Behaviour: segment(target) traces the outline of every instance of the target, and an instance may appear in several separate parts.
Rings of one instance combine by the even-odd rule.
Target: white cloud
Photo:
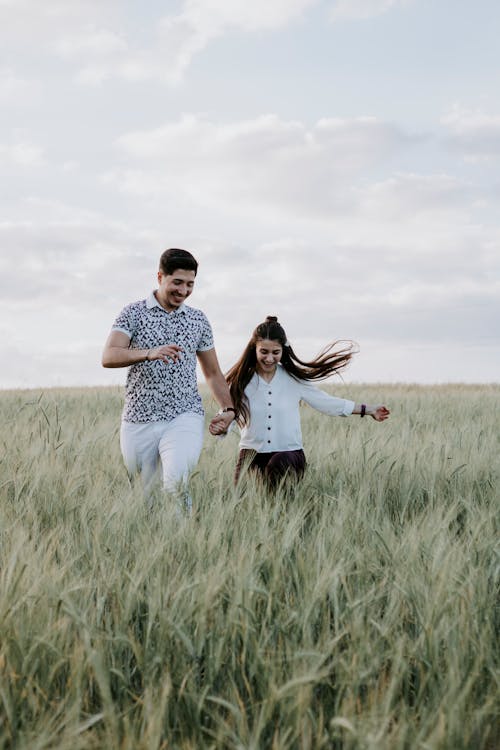
[[[454,149],[458,150],[467,158],[487,159],[500,157],[500,115],[488,114],[479,110],[471,110],[456,106],[452,110],[441,118],[441,122],[448,130],[448,140]]]
[[[77,63],[80,67],[76,76],[77,82],[89,85],[98,85],[113,77],[117,77],[130,80],[150,77],[151,72],[139,71],[134,75],[133,70],[138,68],[139,55],[146,57],[147,55],[131,49],[123,32],[119,34],[111,30],[88,25],[85,29],[78,29],[59,38],[54,46],[56,54],[66,60]]]
[[[88,28],[58,41],[56,45],[56,51],[62,56],[67,59],[78,58],[89,56],[94,56],[99,58],[113,56],[127,51],[127,43],[123,37],[111,31],[104,29]]]
[[[170,59],[171,67],[168,77],[172,81],[179,80],[195,55],[204,49],[208,43],[232,30],[240,30],[246,32],[277,29],[301,17],[308,9],[317,4],[319,0],[255,0],[251,3],[246,0],[185,0],[180,13],[167,15],[161,19],[159,26],[159,39],[161,47],[175,51],[175,57]]]
[[[239,28],[249,31],[278,28],[301,16],[308,9],[317,4],[319,0],[254,0],[251,4],[245,0],[185,0],[182,12],[178,17],[189,20],[193,27],[205,30],[209,33],[219,33],[228,28]]]
[[[187,116],[156,129],[125,134],[118,139],[117,145],[130,162],[123,170],[105,175],[104,179],[119,189],[142,195],[176,194],[179,190],[200,204],[225,202],[240,209],[259,206],[262,211],[277,211],[327,218],[344,211],[352,199],[352,187],[361,176],[401,150],[420,142],[420,138],[404,132],[393,125],[367,117],[347,119],[323,119],[311,128],[298,121],[285,121],[274,115],[265,115],[252,120],[220,125],[196,116]]]
[[[61,31],[53,46],[56,53],[65,59],[74,60],[80,66],[76,76],[77,82],[95,85],[116,78],[128,81],[153,80],[171,84],[178,83],[193,57],[202,50],[213,40],[232,30],[239,30],[250,33],[255,31],[277,29],[298,18],[320,0],[255,0],[251,4],[245,0],[184,0],[178,11],[158,18],[148,46],[140,45],[133,41],[133,33],[115,32],[111,26],[96,27],[95,22],[82,29],[81,23],[70,26],[59,8]],[[111,18],[115,24],[119,23],[118,18]]]
[[[77,82],[89,85],[96,85],[114,79],[136,82],[148,80],[171,84],[179,83],[194,57],[215,40],[231,32],[255,33],[261,31],[275,31],[298,21],[317,5],[321,4],[321,0],[192,0],[182,0],[175,11],[157,16],[150,28],[148,43],[139,42],[135,27],[130,30],[130,22],[122,4],[116,1],[82,0],[62,1],[52,0],[5,0],[0,5],[0,28],[9,29],[9,34],[3,34],[3,41],[8,45],[19,39],[26,41],[45,39],[45,44],[61,57],[77,66],[75,77]],[[382,13],[412,0],[336,0],[331,11],[333,20],[344,18],[364,18]]]
[[[158,20],[155,33],[148,47],[139,47],[123,36],[109,29],[89,29],[66,36],[57,43],[56,48],[64,57],[81,59],[82,65],[77,74],[77,81],[88,84],[99,84],[114,77],[129,81],[155,80],[174,85],[181,80],[192,59],[216,39],[232,31],[251,33],[259,31],[274,31],[298,20],[311,8],[319,4],[320,0],[210,0],[185,0],[177,12],[165,15]],[[385,12],[411,0],[338,0],[331,11],[332,20],[344,18],[356,19],[365,18]]]
[[[32,105],[38,102],[40,91],[40,86],[38,82],[26,78],[19,75],[10,67],[0,68],[0,103],[6,106],[12,107]]]
[[[449,227],[452,222],[463,224],[471,215],[471,205],[474,195],[474,189],[461,179],[445,174],[397,173],[385,179],[369,184],[355,191],[357,205],[364,218],[378,223],[389,220],[393,226],[430,222],[434,230],[439,223]],[[425,237],[425,227],[421,228]]]
[[[36,47],[44,48],[65,33],[73,33],[86,24],[95,23],[97,17],[108,19],[115,18],[119,3],[115,0],[42,0],[1,0],[0,5],[0,38],[7,49],[12,45],[17,46],[20,41],[31,40]]]
[[[387,12],[397,7],[408,5],[413,0],[335,0],[330,13],[330,17],[332,21],[367,19]]]
[[[80,164],[77,160],[71,159],[66,161],[62,164],[61,168],[63,172],[74,172],[80,168]]]
[[[42,148],[36,144],[26,141],[19,141],[11,144],[4,144],[0,143],[0,165],[7,166],[23,167],[25,168],[42,166],[45,162],[44,152]]]

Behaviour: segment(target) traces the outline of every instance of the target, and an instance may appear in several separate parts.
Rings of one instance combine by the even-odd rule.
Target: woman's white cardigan
[[[349,400],[331,396],[308,381],[296,380],[279,364],[273,378],[269,384],[255,373],[245,390],[245,394],[248,400],[250,413],[250,422],[241,431],[240,448],[253,449],[260,453],[296,450],[303,448],[300,419],[299,404],[303,401],[318,411],[333,416],[348,416],[352,414],[355,403]]]

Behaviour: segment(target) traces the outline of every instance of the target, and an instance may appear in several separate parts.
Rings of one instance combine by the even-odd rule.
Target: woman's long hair
[[[350,341],[337,341],[326,346],[315,359],[309,362],[302,361],[295,353],[289,343],[285,332],[275,316],[267,316],[266,321],[257,326],[240,358],[231,368],[226,375],[237,416],[237,422],[241,427],[250,422],[250,416],[248,402],[244,392],[246,387],[255,373],[257,364],[256,353],[256,346],[259,340],[265,340],[278,341],[282,348],[281,364],[288,373],[298,380],[316,381],[324,379],[333,374],[338,373],[348,364],[356,350],[354,342]]]

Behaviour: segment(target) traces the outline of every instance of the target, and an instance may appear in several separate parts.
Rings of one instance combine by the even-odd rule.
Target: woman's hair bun
[[[267,316],[266,319],[265,323],[277,323],[278,321],[278,320],[277,316]]]

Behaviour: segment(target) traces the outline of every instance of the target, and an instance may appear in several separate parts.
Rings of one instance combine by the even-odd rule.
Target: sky
[[[353,339],[360,349],[343,378],[347,382],[412,383],[499,382],[500,365],[500,45],[500,4],[492,0],[323,0],[0,0],[0,333],[3,337],[0,388],[124,384],[127,371],[103,369],[99,359],[114,319],[127,303],[145,298],[155,286],[159,255],[169,246],[190,249],[200,263],[191,305],[203,309],[212,323],[220,365],[226,370],[238,357],[256,325],[268,315],[277,315],[299,357],[311,358],[331,340]]]

